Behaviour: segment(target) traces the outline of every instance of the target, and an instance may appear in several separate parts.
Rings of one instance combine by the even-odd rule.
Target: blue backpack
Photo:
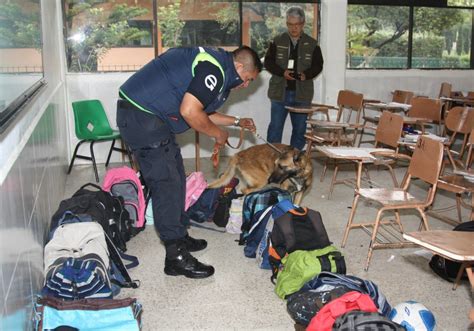
[[[278,203],[283,200],[293,201],[292,200],[291,194],[287,191],[275,186],[268,186],[259,191],[253,192],[245,196],[243,204],[243,217],[241,230],[242,230],[239,240],[239,245],[245,245],[247,242],[250,234],[250,230],[256,226],[255,224],[259,221],[260,216],[265,209]],[[260,220],[260,227],[257,231],[263,234],[267,221]],[[257,246],[261,237],[258,239]]]
[[[208,221],[212,221],[217,207],[219,198],[222,194],[225,188],[206,188],[202,193],[194,204],[189,207],[186,213],[191,220],[201,223]]]
[[[269,257],[268,251],[269,247],[269,240],[273,226],[273,220],[279,217],[295,207],[290,200],[281,200],[281,201],[255,213],[254,218],[251,223],[252,225],[245,237],[244,256],[251,258],[257,258],[259,266],[264,269],[271,269],[268,257]]]

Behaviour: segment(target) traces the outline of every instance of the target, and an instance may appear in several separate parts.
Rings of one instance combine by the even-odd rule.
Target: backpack
[[[430,268],[439,276],[447,281],[454,282],[461,267],[462,263],[455,261],[450,260],[443,257],[435,254],[431,259],[429,263]],[[453,228],[453,231],[474,231],[474,221],[469,221],[460,224]],[[467,276],[465,269],[462,276],[466,280]]]
[[[186,212],[189,218],[194,221],[200,223],[211,221],[214,216],[215,210],[217,206],[217,202],[219,197],[223,191],[223,188],[206,188],[202,193],[199,198]]]
[[[203,172],[193,172],[186,177],[186,185],[185,208],[185,212],[191,206],[198,200],[200,196],[207,187],[207,183],[204,176]]]
[[[244,198],[240,197],[232,200],[229,212],[229,218],[228,222],[226,226],[226,231],[227,233],[236,234],[240,234],[241,232],[242,220],[242,213],[243,199]]]
[[[274,220],[275,225],[271,234],[271,248],[269,249],[271,269],[273,273],[272,280],[276,277],[280,266],[281,260],[286,254],[291,253],[297,250],[308,250],[321,249],[332,244],[330,241],[322,220],[320,213],[311,209],[303,208],[293,208],[281,216]]]
[[[46,277],[45,282],[44,294],[51,294],[70,299],[94,297],[109,297],[117,295],[122,287],[135,288],[139,287],[139,282],[131,279],[127,270],[138,265],[138,259],[134,256],[126,254],[118,250],[99,224],[95,222],[81,222],[64,224],[55,229],[51,239],[45,246],[44,255],[45,273]],[[75,294],[72,289],[82,287]],[[129,261],[126,266],[123,261]],[[71,288],[76,282],[81,286],[75,285]]]
[[[131,221],[128,212],[124,207],[122,198],[112,196],[109,192],[103,191],[97,184],[89,183],[84,185],[69,198],[61,201],[58,209],[52,217],[50,227],[50,233],[54,232],[61,222],[68,222],[70,217],[83,214],[90,215],[93,221],[98,222],[102,227],[107,235],[121,251],[126,251],[126,242],[131,238]],[[94,190],[86,189],[91,186]]]
[[[212,219],[215,224],[219,227],[226,227],[230,217],[230,210],[233,199],[237,199],[243,196],[243,194],[238,194],[236,190],[236,186],[237,186],[239,182],[237,178],[233,178],[225,187],[224,185],[224,190],[218,197],[214,215]]]
[[[345,275],[324,271],[302,286],[301,291],[322,289],[329,290],[335,287],[344,286],[352,290],[367,294],[371,297],[377,307],[379,312],[385,316],[389,316],[392,309],[386,298],[378,289],[377,285],[370,280],[366,280],[350,275]]]
[[[266,244],[273,227],[273,219],[279,216],[291,208],[293,208],[293,204],[288,200],[283,200],[256,212],[253,216],[253,218],[249,224],[251,228],[241,237],[244,244],[244,256],[251,258],[255,258],[257,255],[258,246],[265,246],[260,248],[260,250],[266,249],[268,252],[268,248]]]
[[[312,279],[323,271],[330,271],[345,274],[346,268],[344,258],[340,251],[334,246],[330,245],[325,248],[307,251],[305,250],[297,250],[285,256],[281,261],[281,267],[277,275],[275,291],[278,296],[283,299],[287,296],[301,289],[304,284]]]
[[[103,190],[109,192],[114,196],[123,198],[124,206],[128,212],[131,220],[132,221],[131,236],[133,236],[145,227],[145,212],[146,206],[144,194],[140,179],[134,170],[126,166],[123,167],[108,169],[105,175],[102,187]]]
[[[373,312],[369,312],[353,310],[342,315],[337,318],[334,323],[332,330],[335,331],[363,331],[367,330],[388,331],[405,331],[405,328],[379,313]]]
[[[141,318],[143,310],[141,305],[135,298],[113,299],[83,299],[71,301],[66,301],[49,296],[39,297],[34,304],[33,327],[34,331],[61,330],[116,330],[139,331],[142,327]]]
[[[309,331],[331,331],[335,321],[338,317],[350,311],[357,310],[369,312],[377,312],[377,308],[371,298],[366,294],[354,291],[351,291],[335,299],[323,306],[319,312],[312,318],[306,330]]]
[[[325,304],[339,297],[352,290],[344,286],[341,286],[330,289],[332,290],[324,290],[320,291],[316,290],[307,290],[303,291],[301,290],[292,294],[287,297],[287,310],[289,314],[296,323],[303,326],[307,326],[311,320]]]
[[[43,295],[52,295],[65,299],[100,298],[112,298],[112,287],[109,276],[110,263],[104,231],[98,223],[92,222],[82,222],[61,225],[56,229],[52,238],[46,245],[44,251],[45,275],[45,285],[43,289]]]
[[[283,200],[287,200],[292,201],[291,194],[287,191],[275,186],[268,186],[258,191],[250,193],[244,198],[242,215],[243,213],[242,225],[241,230],[242,232],[239,239],[239,245],[244,245],[249,234],[250,229],[254,226],[255,221],[257,220],[256,213],[276,204],[277,203]]]

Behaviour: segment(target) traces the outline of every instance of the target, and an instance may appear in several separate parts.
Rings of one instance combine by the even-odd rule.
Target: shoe
[[[206,278],[213,275],[215,271],[214,267],[201,263],[188,252],[183,248],[175,259],[165,259],[165,266],[164,270],[165,274],[172,276],[177,276],[182,275],[188,278]]]
[[[191,237],[187,234],[182,240],[185,245],[186,250],[189,252],[195,252],[200,251],[206,248],[207,246],[207,241],[202,239],[195,239]]]

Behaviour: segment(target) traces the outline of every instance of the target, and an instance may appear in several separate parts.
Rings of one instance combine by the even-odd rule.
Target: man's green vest
[[[298,55],[297,64],[298,72],[302,72],[311,67],[313,54],[314,50],[318,42],[303,32],[298,43]],[[281,68],[286,69],[288,64],[290,38],[287,32],[275,37],[274,42],[276,46],[276,62]],[[284,101],[286,85],[286,79],[283,77],[272,75],[269,85],[268,96],[271,100]],[[311,102],[314,94],[314,88],[313,79],[302,81],[296,81],[296,101],[303,102]]]

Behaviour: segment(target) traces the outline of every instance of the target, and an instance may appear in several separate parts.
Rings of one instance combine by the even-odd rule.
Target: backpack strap
[[[137,288],[141,285],[139,280],[132,280],[128,272],[127,267],[132,268],[139,264],[137,257],[120,252],[113,243],[109,236],[104,232],[106,237],[107,245],[109,252],[112,261],[120,272],[125,281],[124,283],[118,281],[113,279],[110,281],[117,285],[124,288]],[[126,267],[122,260],[122,256],[130,262]]]

